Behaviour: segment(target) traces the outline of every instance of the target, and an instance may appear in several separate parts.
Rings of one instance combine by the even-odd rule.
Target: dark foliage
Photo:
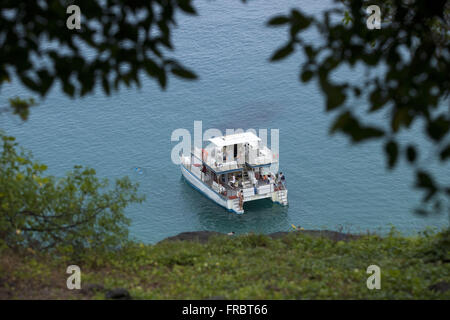
[[[138,185],[131,182],[129,178],[116,179],[115,184],[110,185],[107,179],[99,179],[94,169],[77,166],[63,178],[46,175],[46,166],[35,161],[30,153],[18,150],[18,146],[13,137],[6,136],[0,133],[0,248],[4,245],[14,249],[25,248],[38,251],[55,250],[79,256],[86,248],[93,248],[97,250],[114,249],[123,245],[128,242],[128,229],[130,221],[124,214],[124,210],[129,204],[142,202],[145,198],[137,193]]]
[[[306,15],[300,10],[292,9],[288,15],[274,17],[267,23],[271,26],[288,26],[289,41],[272,55],[272,61],[279,61],[301,48],[307,57],[300,73],[300,80],[306,83],[316,78],[326,98],[326,112],[338,112],[330,132],[341,132],[357,143],[373,139],[383,139],[388,168],[393,169],[402,157],[417,171],[416,187],[424,190],[426,204],[416,212],[425,213],[431,203],[434,211],[443,211],[442,200],[450,198],[450,187],[440,182],[422,167],[427,160],[414,144],[401,144],[398,140],[399,133],[410,128],[414,122],[424,123],[423,131],[435,147],[436,158],[445,163],[450,157],[450,114],[448,108],[442,108],[442,102],[447,102],[450,85],[449,48],[449,0],[424,1],[378,0],[341,0],[337,6],[326,11],[321,19]],[[6,0],[1,2],[0,27],[0,84],[16,75],[27,88],[44,96],[55,82],[59,80],[65,93],[72,97],[86,95],[99,84],[107,94],[118,89],[120,84],[140,86],[139,73],[144,71],[165,89],[169,72],[185,79],[195,79],[197,75],[166,55],[172,49],[171,32],[174,26],[176,13],[197,14],[190,0],[157,0],[137,1],[107,0],[100,2],[87,0],[75,2],[82,9],[81,30],[70,30],[66,27],[67,7],[74,2],[61,0],[43,1],[16,1]],[[343,65],[356,66],[365,65],[369,73],[364,81],[357,84],[332,81],[330,74]],[[370,31],[366,26],[367,15],[365,8],[372,4],[381,5],[383,28]],[[365,116],[346,103],[351,95],[367,97],[370,107]],[[26,120],[32,100],[10,99],[12,111]],[[368,123],[372,114],[385,111],[389,116],[385,127]],[[302,37],[303,31],[316,28],[320,36],[314,43],[307,43]],[[86,49],[90,54],[88,59],[85,55]],[[370,73],[375,67],[378,72]]]
[[[166,88],[168,71],[182,78],[194,79],[196,75],[175,60],[167,57],[167,52],[173,49],[171,38],[171,31],[176,24],[175,14],[179,11],[192,15],[196,14],[190,0],[157,0],[135,1],[114,0],[96,1],[89,0],[73,1],[58,0],[42,1],[27,1],[5,0],[1,2],[0,27],[0,80],[10,79],[12,74],[16,74],[27,88],[44,96],[57,80],[61,82],[63,91],[70,96],[82,96],[92,91],[97,84],[102,86],[105,93],[109,94],[112,88],[117,90],[120,84],[130,85],[134,83],[140,86],[139,73],[142,70],[157,80],[162,88]],[[68,29],[65,24],[69,15],[66,11],[70,4],[77,4],[81,10],[81,29]],[[85,56],[88,49],[90,58]]]
[[[331,127],[331,132],[341,132],[349,137],[353,143],[357,143],[372,139],[383,139],[388,168],[393,169],[402,155],[416,170],[416,187],[425,191],[423,207],[433,204],[433,211],[442,212],[442,200],[450,200],[450,188],[437,182],[431,174],[422,168],[418,161],[419,153],[416,146],[411,144],[403,147],[398,140],[398,135],[403,130],[408,130],[415,121],[424,123],[424,132],[432,143],[438,159],[443,162],[447,161],[450,155],[450,113],[448,108],[443,108],[442,104],[448,103],[448,97],[450,85],[449,18],[449,3],[445,0],[428,1],[420,0],[407,2],[399,0],[381,1],[348,0],[341,2],[345,5],[336,7],[324,12],[323,19],[317,19],[293,8],[288,15],[274,17],[268,22],[269,26],[287,26],[289,30],[289,41],[274,53],[271,60],[276,61],[288,56],[298,48],[302,48],[307,60],[303,65],[300,74],[301,82],[307,82],[316,78],[326,98],[326,111],[339,113]],[[358,64],[366,66],[368,72],[365,81],[356,84],[347,82],[336,83],[331,78],[331,73],[343,65],[354,67]],[[372,4],[379,4],[385,14],[381,29],[367,29],[366,24],[367,18],[366,7]],[[357,96],[363,95],[368,98],[369,108],[366,116],[360,116],[361,112],[355,112],[358,106],[350,106],[345,103],[351,95]],[[383,110],[389,115],[387,126],[366,124],[372,115]],[[313,43],[308,43],[302,37],[301,33],[314,27],[321,36]],[[428,213],[429,209],[419,208],[417,213]],[[377,67],[377,72],[370,72]]]

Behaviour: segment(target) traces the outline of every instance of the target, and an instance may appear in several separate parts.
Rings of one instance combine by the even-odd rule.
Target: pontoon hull
[[[183,176],[190,185],[205,196],[216,203],[229,211],[239,214],[241,214],[245,211],[241,210],[235,210],[233,207],[233,201],[226,199],[210,188],[197,177],[182,165],[181,166],[181,171]]]
[[[237,199],[229,199],[221,195],[212,189],[202,181],[194,174],[182,165],[180,165],[181,171],[183,176],[190,185],[195,189],[208,198],[229,211],[239,214],[244,213],[244,210],[239,208],[238,204],[239,200]],[[287,205],[287,190],[283,190],[284,195],[281,195],[279,191],[272,191],[265,194],[254,194],[250,196],[245,196],[243,200],[244,202],[253,201],[261,199],[269,198],[275,203],[282,205]]]

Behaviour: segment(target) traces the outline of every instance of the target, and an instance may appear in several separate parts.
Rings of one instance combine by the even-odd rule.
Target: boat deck
[[[180,154],[183,174],[193,186],[217,203],[231,211],[238,213],[243,213],[243,203],[264,198],[271,198],[273,202],[287,205],[287,190],[283,183],[275,180],[277,169],[271,168],[274,163],[278,169],[278,154],[273,153],[269,148],[261,144],[261,139],[251,132],[241,133],[209,139],[211,144],[205,148],[194,147],[188,154]]]

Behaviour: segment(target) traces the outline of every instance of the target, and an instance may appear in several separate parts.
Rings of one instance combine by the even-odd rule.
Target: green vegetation
[[[450,0],[425,1],[381,0],[342,0],[323,12],[320,17],[309,15],[304,8],[292,8],[287,14],[272,17],[267,24],[272,27],[284,27],[288,37],[287,42],[272,55],[271,60],[277,62],[298,51],[304,52],[299,79],[303,82],[317,81],[325,99],[325,112],[335,113],[335,120],[330,127],[330,133],[343,133],[355,144],[371,140],[382,140],[387,167],[393,170],[403,157],[415,171],[415,187],[424,193],[423,202],[416,212],[420,214],[437,213],[446,214],[450,213],[450,187],[445,175],[432,174],[427,166],[431,160],[436,160],[445,167],[450,159],[450,114],[446,106],[449,96],[450,54],[449,50]],[[0,89],[10,81],[18,81],[33,93],[45,98],[54,84],[59,82],[64,95],[77,98],[93,92],[96,86],[102,88],[105,94],[118,91],[121,86],[141,85],[141,76],[145,74],[156,81],[164,90],[171,75],[188,80],[197,79],[197,75],[170,56],[175,47],[171,38],[179,14],[196,16],[197,12],[192,0],[153,0],[133,2],[122,0],[109,0],[103,5],[94,1],[79,1],[83,18],[81,30],[71,30],[66,27],[68,1],[54,0],[48,6],[46,2],[3,0],[2,7],[4,14],[0,15],[0,43],[2,47],[0,63]],[[36,104],[33,98],[10,97],[7,106],[0,106],[0,113],[11,112],[26,120],[31,106]],[[383,24],[380,30],[368,30],[366,8],[372,4],[380,5]],[[430,142],[429,148],[417,145],[417,141],[403,141],[400,136],[411,129],[415,123],[421,123],[423,136]],[[364,69],[364,78],[353,84],[347,79],[333,79],[333,73],[343,67]],[[305,33],[313,30],[319,35],[311,41],[304,37]],[[382,125],[379,121],[380,113],[385,117]],[[82,48],[88,48],[90,58]]]
[[[77,166],[64,177],[58,178],[45,174],[47,167],[34,160],[29,152],[19,151],[13,137],[5,136],[0,131],[0,140],[2,144],[0,150],[0,245],[5,245],[11,248],[24,247],[34,250],[49,250],[75,253],[86,248],[96,248],[97,250],[112,249],[122,245],[128,238],[129,219],[123,213],[125,207],[131,203],[140,202],[145,198],[137,195],[137,185],[133,184],[128,178],[117,179],[114,186],[110,187],[106,179],[100,180],[93,169]]]
[[[394,232],[384,238],[374,235],[359,237],[350,235],[313,237],[315,233],[299,231],[275,239],[262,235],[246,235],[237,237],[215,236],[204,244],[191,241],[166,241],[152,246],[128,240],[128,220],[122,211],[128,204],[142,201],[143,197],[137,196],[137,186],[131,183],[128,178],[118,179],[114,187],[108,187],[108,181],[97,178],[93,169],[78,167],[60,179],[45,174],[46,166],[35,161],[29,153],[19,150],[13,138],[0,134],[3,143],[0,155],[0,299],[25,298],[53,299],[104,298],[108,290],[120,287],[127,289],[133,298],[164,299],[184,298],[197,299],[222,297],[228,299],[284,299],[375,298],[379,299],[438,298],[450,298],[450,291],[432,291],[429,286],[438,283],[450,283],[450,231],[440,233],[426,232],[415,238],[405,238]],[[66,268],[73,263],[81,267],[83,291],[71,291],[66,288]],[[367,267],[373,264],[380,266],[382,271],[382,290],[370,290],[366,288]]]
[[[286,14],[273,17],[267,24],[272,27],[284,27],[288,30],[286,43],[273,54],[271,60],[275,62],[285,58],[297,51],[302,51],[304,58],[298,79],[305,83],[316,80],[325,98],[324,110],[335,115],[335,119],[329,130],[331,134],[340,132],[354,144],[381,139],[388,169],[394,169],[402,158],[414,169],[416,178],[415,187],[423,192],[423,203],[416,210],[417,214],[439,213],[450,214],[450,186],[446,180],[448,176],[433,174],[428,170],[427,152],[444,167],[450,158],[450,113],[447,107],[449,95],[450,53],[449,49],[450,1],[446,0],[427,1],[423,0],[410,1],[396,0],[383,1],[353,0],[342,0],[343,6],[333,6],[323,12],[321,17],[309,15],[304,9],[293,9]],[[380,29],[370,30],[366,25],[368,17],[366,7],[379,4],[384,22]],[[417,140],[407,141],[398,137],[409,130],[419,122],[423,136],[431,143],[426,147],[417,145]],[[335,72],[345,67],[361,73],[361,78],[357,82],[337,77]],[[319,35],[311,40],[304,36],[307,31],[316,31]],[[379,122],[380,113],[384,118],[383,124]]]
[[[45,175],[46,166],[33,161],[30,154],[18,151],[13,138],[0,134],[2,146],[0,158],[0,298],[103,298],[105,290],[117,287],[127,288],[134,298],[201,298],[219,297],[241,299],[396,298],[450,298],[450,291],[430,290],[429,285],[450,282],[450,231],[439,234],[425,233],[418,237],[406,238],[393,233],[384,238],[372,235],[346,242],[313,237],[299,231],[277,240],[259,234],[229,238],[217,237],[204,244],[193,242],[166,242],[155,245],[138,244],[128,240],[128,220],[123,213],[126,206],[144,200],[137,193],[137,187],[126,178],[118,179],[113,187],[97,177],[93,169],[78,166],[63,179]],[[398,136],[417,122],[423,123],[423,133],[433,144],[433,158],[446,165],[450,157],[450,113],[441,107],[449,95],[448,0],[407,2],[399,0],[387,1],[388,18],[380,31],[366,29],[365,0],[344,1],[342,9],[329,8],[320,20],[296,9],[270,20],[269,26],[284,26],[289,30],[287,43],[273,54],[272,61],[279,61],[301,48],[306,58],[299,76],[302,82],[317,81],[324,95],[326,112],[339,112],[329,132],[342,132],[355,144],[371,139],[383,139],[388,168],[394,168],[403,156],[416,171],[416,187],[425,192],[424,203],[417,213],[449,212],[450,186],[430,174],[424,166],[429,161],[414,142],[400,143]],[[5,14],[0,16],[2,51],[0,66],[0,88],[13,80],[20,80],[25,87],[44,98],[54,83],[60,82],[62,91],[69,97],[85,96],[100,85],[106,94],[119,90],[120,86],[140,85],[140,75],[143,71],[165,89],[170,74],[186,79],[197,79],[196,74],[165,54],[174,48],[171,39],[176,13],[197,14],[191,0],[155,0],[134,4],[121,0],[108,1],[108,5],[102,6],[92,1],[82,2],[83,28],[75,32],[66,28],[66,1],[56,0],[49,7],[45,2],[7,1],[1,4]],[[332,74],[339,66],[365,66],[367,78],[357,84],[333,81]],[[82,269],[83,284],[98,284],[97,290],[71,291],[66,288],[66,266],[77,263]],[[10,111],[26,121],[35,99],[10,98],[8,105],[0,107],[0,113]],[[380,265],[382,272],[382,290],[366,289],[366,268],[372,264]],[[362,115],[357,106],[346,104],[352,97],[367,98],[367,112]],[[302,37],[304,32],[314,28],[320,33],[316,41],[308,44]],[[367,123],[381,112],[387,113],[385,127]],[[83,43],[94,52],[88,60],[78,43]],[[62,53],[41,39],[48,39],[71,54]],[[35,55],[48,63],[32,60]]]
[[[206,243],[191,241],[164,241],[154,245],[131,243],[119,250],[106,252],[100,255],[89,250],[84,250],[78,263],[82,273],[82,291],[66,289],[66,267],[74,262],[64,255],[58,257],[24,250],[14,253],[9,249],[3,249],[0,256],[0,298],[61,298],[78,299],[85,298],[104,299],[106,290],[120,287],[128,290],[134,299],[199,299],[214,298],[239,299],[450,299],[450,290],[443,292],[430,289],[431,285],[442,282],[450,282],[450,248],[447,233],[426,232],[416,237],[402,237],[394,231],[384,238],[374,235],[367,235],[355,240],[340,241],[309,235],[301,231],[294,231],[276,240],[264,235],[220,236],[211,237]],[[371,263],[381,267],[381,290],[369,290],[366,286],[368,275],[365,270]],[[437,259],[443,253],[447,256],[443,259]]]

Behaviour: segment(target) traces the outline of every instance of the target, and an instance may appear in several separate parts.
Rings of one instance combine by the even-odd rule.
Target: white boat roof
[[[261,139],[256,135],[252,132],[248,131],[250,132],[238,133],[224,136],[212,138],[207,141],[209,141],[215,145],[219,147],[227,146],[237,144],[248,143],[253,144],[253,143],[261,141]]]

